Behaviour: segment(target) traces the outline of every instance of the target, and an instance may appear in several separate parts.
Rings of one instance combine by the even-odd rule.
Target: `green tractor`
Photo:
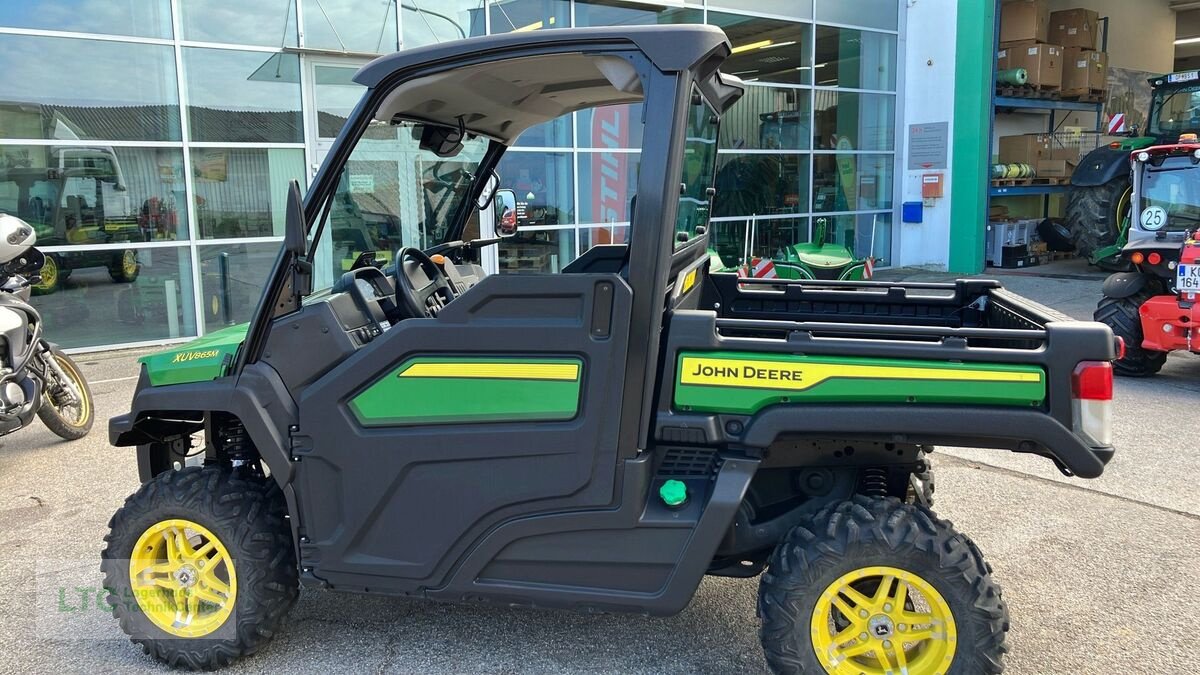
[[[773,265],[774,275],[779,278],[797,280],[857,281],[870,278],[867,271],[868,261],[855,256],[850,247],[828,240],[827,218],[816,218],[812,240],[808,242],[790,244],[780,249],[779,253],[768,261]],[[758,269],[745,243],[735,241],[730,237],[722,237],[715,231],[710,241],[709,253],[712,272],[734,272],[743,265],[749,265],[751,270]],[[762,276],[751,271],[751,276]]]
[[[1131,152],[1156,145],[1176,143],[1183,134],[1200,132],[1200,70],[1191,70],[1156,77],[1149,80],[1152,90],[1152,99],[1144,135],[1140,135],[1136,127],[1128,137],[1096,149],[1083,158],[1072,177],[1066,218],[1078,253],[1100,267],[1111,268],[1118,264],[1117,255],[1122,247],[1131,198],[1131,182],[1129,168],[1129,156]]]

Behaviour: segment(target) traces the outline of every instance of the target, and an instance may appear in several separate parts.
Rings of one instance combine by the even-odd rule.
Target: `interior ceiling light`
[[[764,48],[773,44],[773,40],[767,39],[756,42],[750,43],[733,48],[731,53],[736,54],[756,49]]]
[[[788,46],[796,44],[796,41],[784,41],[786,42],[781,42],[765,45],[759,48],[760,50],[772,49],[780,47]]]
[[[1191,44],[1200,43],[1200,36],[1197,37],[1183,38],[1175,40],[1174,45],[1184,45]]]

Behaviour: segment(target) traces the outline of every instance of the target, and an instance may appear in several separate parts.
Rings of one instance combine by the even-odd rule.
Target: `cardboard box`
[[[1078,47],[1084,49],[1093,50],[1097,49],[1099,33],[1099,14],[1095,11],[1081,8],[1053,12],[1050,16],[1048,38],[1044,41],[1066,47]]]
[[[1107,55],[1103,52],[1090,51],[1075,47],[1069,47],[1063,49],[1063,58],[1062,93],[1069,95],[1081,95],[1100,90],[1107,90],[1108,69],[1107,64]]]
[[[1049,137],[1044,134],[1026,134],[1028,135],[1006,136],[999,138],[998,151],[998,161],[1003,164],[1018,163],[1023,163],[1035,166],[1043,159],[1050,159],[1050,146]]]
[[[1050,14],[1048,0],[1006,0],[1001,7],[1000,42],[1028,41],[1047,42],[1050,24]]]
[[[1063,72],[1062,49],[1059,45],[1026,42],[1007,44],[1001,46],[1008,50],[1009,68],[1025,68],[1028,73],[1028,85],[1051,89],[1061,88]]]
[[[1065,159],[1043,159],[1038,162],[1036,166],[1036,176],[1039,178],[1066,178],[1072,175],[1077,163],[1073,163]]]
[[[1000,71],[1007,70],[1010,68],[1009,49],[1002,48],[997,51],[997,70]]]

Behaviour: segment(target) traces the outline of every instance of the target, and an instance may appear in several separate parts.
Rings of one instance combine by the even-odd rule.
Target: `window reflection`
[[[392,0],[365,2],[361,0],[300,0],[303,7],[305,47],[375,54],[389,53],[397,50],[396,3]]]
[[[816,0],[816,20],[832,23],[858,25],[889,30],[896,30],[898,26],[898,3],[894,0],[856,0],[852,4],[842,0]]]
[[[823,220],[826,227],[826,241],[846,246],[858,259],[874,257],[880,266],[889,264],[891,239],[892,215],[889,211],[885,213],[866,213],[832,216],[814,216],[814,223],[819,224]]]
[[[818,90],[814,92],[817,135],[817,147],[821,149],[892,150],[894,146],[895,124],[895,96],[888,94],[864,94],[849,92]]]
[[[711,9],[722,9],[743,10],[767,14],[771,14],[801,19],[812,19],[812,0],[711,0],[709,4]],[[846,0],[837,0],[843,2]]]
[[[500,179],[500,188],[514,189],[517,199],[520,228],[569,224],[574,222],[574,214],[572,157],[569,153],[539,152],[517,152],[509,151],[502,158],[497,168]]]
[[[46,333],[64,347],[72,348],[186,337],[197,334],[189,249],[185,247],[165,247],[116,250],[80,248],[68,251],[54,250],[47,252],[47,268],[42,269],[44,281],[48,269],[55,277],[35,290],[34,304],[42,315]]]
[[[201,48],[187,48],[182,51],[188,98],[189,127],[191,140],[225,142],[303,142],[302,120],[300,102],[299,57],[295,54],[251,52]]]
[[[353,77],[359,68],[343,66],[330,66],[317,64],[313,66],[314,76],[314,96],[317,112],[318,138],[335,138],[347,120],[351,112],[365,91],[365,87],[354,82]]]
[[[694,84],[688,115],[680,194],[675,229],[675,233],[684,233],[690,237],[694,236],[699,228],[707,225],[711,215],[712,199],[710,191],[714,185],[714,168],[717,151],[718,118],[714,111],[703,98]],[[682,242],[677,241],[677,247],[685,243],[686,239]]]
[[[697,9],[662,6],[638,1],[628,2],[617,0],[577,0],[575,6],[575,26],[639,25],[703,23],[703,12]]]
[[[0,35],[0,137],[72,141],[84,139],[169,141],[181,139],[173,50],[168,46],[15,35]]]
[[[809,155],[753,154],[730,154],[719,154],[714,205],[714,214],[719,217],[786,214],[808,211],[808,177]]]
[[[201,302],[206,330],[211,332],[226,326],[245,322],[250,319],[281,247],[280,243],[260,243],[211,246],[201,246],[198,253],[201,279]]]
[[[721,118],[721,149],[803,150],[810,148],[812,129],[809,108],[810,92],[793,89],[782,89],[757,86],[747,86],[745,95]]]
[[[815,85],[894,91],[896,84],[896,39],[894,35],[818,25],[816,29],[816,48]]]
[[[405,48],[419,46],[485,35],[484,6],[485,0],[401,0],[403,43]]]
[[[819,154],[814,157],[814,199],[813,210],[826,212],[885,209],[892,208],[892,178],[895,159],[892,155],[833,154]]]
[[[579,174],[580,221],[584,223],[603,223],[628,222],[630,218],[630,208],[637,189],[640,153],[634,152],[580,152],[578,156]]]
[[[577,113],[577,145],[581,148],[624,148],[641,149],[644,126],[642,117],[644,108],[642,103],[633,103],[586,109]]]
[[[133,2],[107,2],[99,12],[93,0],[39,0],[35,2],[14,1],[0,4],[0,25],[11,27],[161,38],[169,39],[171,35],[170,0],[141,0]]]
[[[283,236],[285,221],[285,201],[290,180],[304,181],[304,154],[302,149],[223,148],[205,148],[191,149],[191,159],[198,229],[201,239]]]
[[[565,28],[570,26],[570,12],[568,0],[499,0],[492,3],[490,8],[491,30],[493,34],[555,28]]]
[[[721,67],[722,71],[735,75],[748,82],[770,82],[792,84],[806,84],[811,82],[812,69],[809,57],[810,47],[811,25],[711,11],[708,15],[708,22],[721,27],[726,33],[733,47],[733,53]]]
[[[747,258],[762,257],[780,260],[788,258],[786,250],[795,244],[810,241],[809,219],[804,217],[782,218],[748,217],[734,220],[722,220],[713,222],[710,229],[709,248],[719,257],[721,268],[734,268],[745,263]]]
[[[193,41],[254,45],[273,47],[297,46],[297,32],[295,0],[256,0],[250,3],[243,0],[181,0],[178,4],[180,15],[182,38]]]
[[[521,134],[513,145],[519,147],[557,147],[570,146],[571,140],[572,118],[570,114],[531,127]]]
[[[576,258],[575,229],[555,230],[520,230],[515,236],[502,240],[499,245],[500,273],[558,273],[566,265]]]

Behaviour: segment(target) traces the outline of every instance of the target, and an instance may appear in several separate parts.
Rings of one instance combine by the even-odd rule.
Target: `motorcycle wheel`
[[[80,395],[80,400],[64,404],[60,403],[65,397],[65,393],[61,391],[62,386],[57,380],[57,376],[53,369],[47,366],[46,371],[46,382],[42,405],[38,408],[38,416],[51,431],[65,440],[75,440],[86,436],[92,427],[94,419],[94,404],[91,391],[80,369],[65,353],[56,348],[42,358],[53,358],[63,373],[71,382]]]

